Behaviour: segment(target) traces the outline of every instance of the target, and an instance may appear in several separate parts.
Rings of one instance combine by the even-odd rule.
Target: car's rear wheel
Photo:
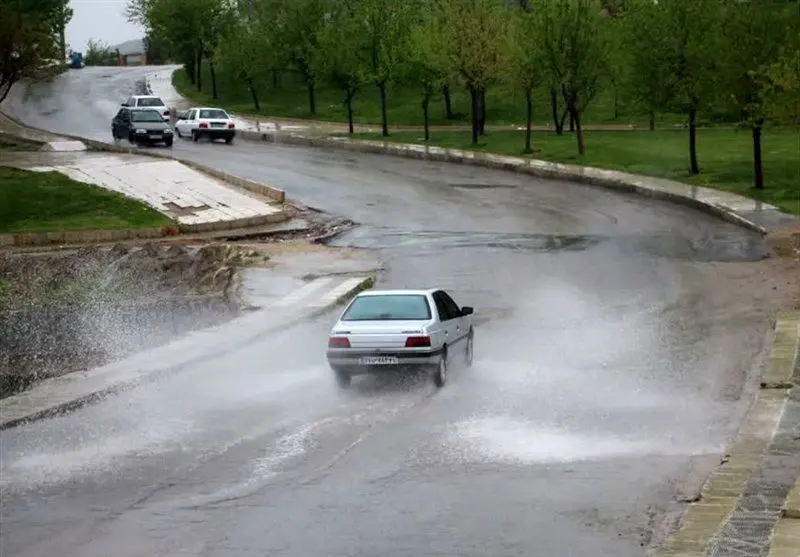
[[[446,384],[447,380],[447,375],[448,371],[447,367],[447,356],[446,352],[443,354],[433,375],[433,379],[436,386],[440,388]]]
[[[465,352],[465,364],[467,367],[471,367],[473,362],[474,344],[474,331],[471,327],[468,334]]]
[[[199,134],[197,131],[193,130],[192,131],[192,139],[194,142],[198,142],[199,140]]]
[[[224,139],[226,144],[231,144],[233,140],[233,137],[228,137]]]
[[[334,374],[336,379],[336,382],[339,388],[348,388],[351,383],[351,376],[348,372],[341,370],[334,370]]]

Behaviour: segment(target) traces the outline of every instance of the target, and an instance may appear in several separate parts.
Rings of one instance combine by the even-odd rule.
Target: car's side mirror
[[[464,316],[470,315],[474,313],[474,308],[469,306],[465,306],[461,308],[461,315]]]
[[[128,107],[130,105],[126,102],[124,102],[120,104],[122,105],[120,106],[124,107]]]

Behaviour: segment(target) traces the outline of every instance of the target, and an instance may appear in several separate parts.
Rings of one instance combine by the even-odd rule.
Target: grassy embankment
[[[763,143],[765,190],[753,189],[752,142],[749,130],[722,123],[722,112],[701,114],[699,124],[704,127],[698,131],[698,152],[701,174],[694,176],[688,173],[688,132],[683,128],[685,117],[678,114],[659,114],[656,119],[657,131],[648,131],[648,116],[608,91],[600,93],[585,114],[587,154],[583,157],[578,156],[574,135],[567,132],[561,136],[548,131],[535,131],[533,137],[534,158],[553,161],[622,170],[716,188],[764,201],[794,214],[800,214],[800,130],[769,127],[764,130]],[[431,102],[430,124],[434,126],[450,125],[453,129],[432,131],[429,144],[521,156],[524,145],[524,131],[498,128],[524,125],[524,103],[519,94],[497,87],[487,93],[487,118],[490,128],[477,146],[472,146],[469,130],[469,101],[466,92],[454,88],[451,103],[458,118],[447,121],[441,96]],[[198,92],[182,69],[174,73],[173,83],[180,93],[197,103],[224,107],[241,115],[255,114],[250,94],[242,84],[221,75],[218,84],[219,99],[211,99],[210,76],[206,68],[203,78],[204,92]],[[260,92],[261,116],[309,118],[307,90],[293,75],[283,76],[280,88],[266,87]],[[389,96],[388,118],[390,126],[389,141],[424,143],[421,131],[393,131],[392,126],[421,126],[422,118],[419,94],[412,89],[393,90]],[[321,87],[317,92],[317,120],[346,123],[346,113],[339,90]],[[380,107],[377,91],[367,86],[355,99],[355,122],[365,124],[380,124]],[[536,126],[550,126],[550,100],[541,92],[534,103]],[[355,134],[357,139],[382,139],[379,134]],[[591,126],[619,127],[619,130],[597,130]]]
[[[0,167],[0,234],[45,232],[65,230],[118,229],[168,226],[174,224],[169,218],[137,201],[93,185],[78,182],[58,172],[37,172],[5,167]]]

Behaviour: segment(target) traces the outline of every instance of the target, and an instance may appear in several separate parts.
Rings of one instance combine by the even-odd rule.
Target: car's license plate
[[[160,134],[153,134],[149,136],[153,139],[161,139],[162,137],[162,135]]]
[[[222,123],[213,123],[210,125],[214,128],[220,128],[224,126],[224,124]]]
[[[396,365],[399,361],[397,357],[391,356],[375,356],[371,357],[361,357],[358,362],[362,365]]]

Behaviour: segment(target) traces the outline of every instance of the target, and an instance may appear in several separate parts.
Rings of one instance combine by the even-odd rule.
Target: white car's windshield
[[[160,98],[156,97],[152,97],[150,98],[139,98],[137,106],[144,107],[160,107],[165,106],[163,102]]]
[[[160,114],[154,110],[143,110],[139,111],[131,111],[131,120],[135,122],[160,122],[164,121]]]
[[[356,298],[341,318],[342,321],[366,321],[399,320],[427,320],[431,318],[431,312],[426,297],[422,295],[401,294],[395,295],[363,296]]]
[[[228,119],[228,115],[225,111],[216,109],[209,110],[200,110],[199,118],[204,119]]]

